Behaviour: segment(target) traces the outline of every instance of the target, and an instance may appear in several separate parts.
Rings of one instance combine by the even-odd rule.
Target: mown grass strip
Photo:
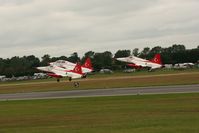
[[[0,132],[5,133],[27,133],[25,132],[34,133],[38,132],[47,133],[60,133],[64,132],[75,133],[130,133],[134,132],[145,133],[177,133],[175,132],[185,133],[189,132],[196,133],[199,131],[199,92],[194,94],[178,94],[156,95],[123,96],[111,97],[83,98],[66,99],[46,100],[13,101],[8,101],[0,102]]]

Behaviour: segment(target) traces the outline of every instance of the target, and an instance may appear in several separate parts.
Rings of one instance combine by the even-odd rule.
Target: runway
[[[161,94],[180,93],[190,93],[199,92],[199,84],[197,85],[187,85],[167,86],[163,86],[143,87],[139,87],[123,88],[119,88],[103,89],[83,90],[63,91],[59,91],[39,92],[26,93],[6,94],[0,94],[0,101],[15,100],[22,100],[41,99],[49,99],[66,98],[70,98],[89,97],[110,96],[114,96],[133,95],[137,95],[156,94]]]

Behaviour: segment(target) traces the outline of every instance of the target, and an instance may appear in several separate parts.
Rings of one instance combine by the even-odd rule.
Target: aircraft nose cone
[[[39,70],[43,71],[45,69],[42,67],[36,67],[37,70]]]
[[[49,71],[49,68],[47,67],[36,67],[37,70],[44,71]]]
[[[121,61],[125,61],[125,59],[123,58],[116,58],[116,60]]]

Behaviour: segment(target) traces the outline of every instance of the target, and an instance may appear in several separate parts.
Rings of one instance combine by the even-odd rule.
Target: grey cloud
[[[86,2],[84,1],[75,1],[70,9],[74,11],[81,11],[80,13],[87,15],[94,15],[94,16],[98,15],[102,15],[109,16],[113,15],[113,16],[122,14],[128,12],[144,9],[156,3],[157,3],[158,0],[149,0],[151,1],[145,0],[139,0],[141,1],[135,0],[131,0],[119,1],[115,2],[114,0],[87,0]],[[80,4],[77,4],[78,3]]]
[[[23,5],[24,4],[31,3],[35,0],[0,0],[0,4],[1,6],[8,5]]]
[[[64,55],[69,55],[75,51],[81,54],[81,55],[89,50],[100,51],[109,50],[114,51],[118,49],[132,49],[138,47],[140,49],[147,46],[152,47],[157,44],[164,47],[174,43],[191,44],[187,47],[195,47],[199,44],[199,40],[197,36],[199,33],[198,23],[199,25],[199,15],[197,11],[199,7],[199,1],[195,0],[175,0],[171,1],[161,0],[127,0],[123,1],[105,0],[55,0],[57,1],[49,0],[0,0],[0,26],[1,30],[0,35],[0,57],[8,57],[17,55],[21,56],[25,55],[34,54],[38,56],[41,56],[46,53],[57,56]],[[9,53],[5,51],[10,51]]]

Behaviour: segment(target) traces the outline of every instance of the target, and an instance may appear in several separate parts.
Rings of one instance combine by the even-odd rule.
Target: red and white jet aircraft
[[[67,61],[61,60],[54,62],[50,63],[50,66],[39,67],[35,68],[38,69],[38,70],[47,72],[47,75],[52,77],[57,78],[57,82],[61,81],[60,80],[60,78],[67,77],[69,77],[69,81],[73,80],[71,79],[86,78],[86,74],[92,72],[93,70],[90,58],[88,58],[82,66],[79,63],[75,64]],[[76,82],[75,82],[74,85],[80,84]]]
[[[57,78],[57,82],[61,81],[60,80],[60,78],[67,77],[69,77],[69,81],[71,81],[73,79],[78,79],[83,78],[85,77],[83,73],[82,74],[82,69],[80,64],[78,63],[77,63],[73,70],[67,70],[63,68],[56,66],[49,66],[51,67],[50,71],[48,71],[47,75],[52,77]],[[79,86],[79,83],[78,82],[74,82],[74,86],[77,87]],[[38,68],[37,68],[38,70],[40,69]]]
[[[76,65],[77,64],[68,61],[62,60],[58,60],[55,62],[51,62],[50,65],[53,66],[55,65],[59,67],[65,68],[67,70],[73,70]],[[82,68],[82,72],[86,74],[87,73],[89,73],[93,71],[92,64],[90,58],[87,58],[85,62],[81,67]]]
[[[150,69],[149,71],[163,67],[162,60],[161,61],[161,56],[160,54],[156,54],[154,58],[150,60],[143,59],[138,57],[132,56],[121,58],[116,58],[116,60],[129,63],[131,63],[127,65],[130,66],[134,68],[139,69],[145,67],[151,68]]]
[[[63,68],[61,68],[57,66],[51,66],[53,67],[49,73],[47,74],[50,76],[57,78],[70,77],[68,78],[75,79],[81,78],[83,77],[82,68],[81,70],[81,66],[78,62],[73,70],[67,70]]]
[[[54,67],[58,67],[62,68],[66,70],[73,70],[75,68],[76,64],[68,61],[62,60],[58,60],[55,62],[48,63],[50,64],[49,66],[37,67],[38,70],[47,72],[51,72],[52,68]],[[82,73],[87,74],[87,73],[91,73],[93,70],[92,64],[90,58],[87,58],[85,62],[81,67],[82,71]]]

